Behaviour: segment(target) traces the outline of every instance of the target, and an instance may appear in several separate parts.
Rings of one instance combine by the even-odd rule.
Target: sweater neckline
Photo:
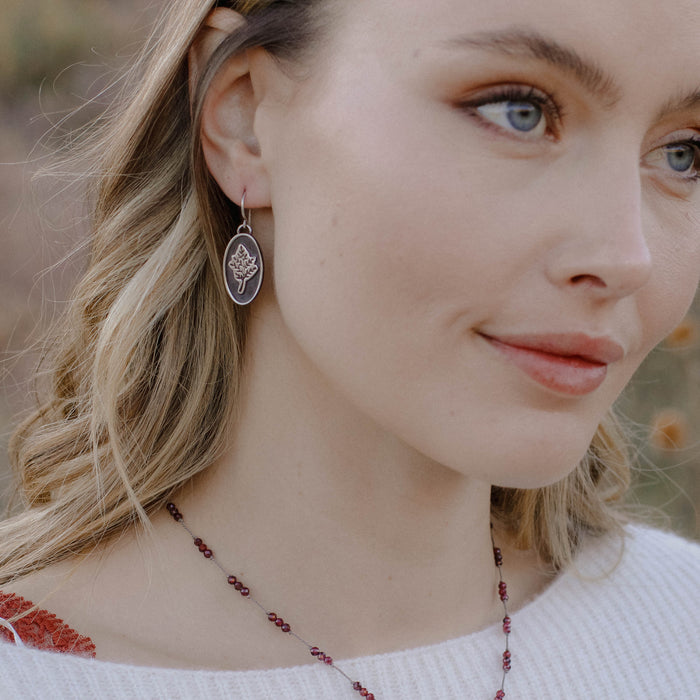
[[[582,570],[586,570],[584,575],[596,577],[611,571],[620,559],[621,549],[612,545],[620,539],[612,535],[600,537],[589,537],[577,554],[574,564],[557,574],[546,587],[514,612],[514,626],[526,626],[531,618],[539,618],[539,612],[552,599],[557,597],[558,592],[576,579]],[[18,649],[18,652],[43,653],[63,657],[57,660],[63,663],[99,665],[106,670],[153,676],[186,676],[193,673],[224,679],[245,676],[252,679],[257,673],[261,677],[271,674],[314,674],[319,671],[319,665],[312,660],[307,663],[261,669],[245,669],[241,670],[153,666],[73,656],[67,660],[66,655],[29,648]],[[472,633],[420,646],[361,656],[336,659],[339,665],[350,668],[358,666],[377,665],[381,666],[403,661],[408,658],[431,657],[446,653],[463,651],[464,647],[476,648],[484,644],[500,644],[502,635],[502,623],[500,620]],[[632,534],[636,528],[628,527],[625,534]],[[589,572],[591,566],[595,571]]]

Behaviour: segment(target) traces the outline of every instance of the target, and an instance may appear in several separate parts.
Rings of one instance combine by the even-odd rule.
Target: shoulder
[[[624,535],[593,538],[584,546],[572,568],[561,577],[556,597],[571,620],[589,629],[598,644],[605,636],[621,646],[620,636],[632,637],[650,653],[673,652],[679,661],[700,652],[695,619],[687,611],[700,608],[700,546],[677,535],[640,525],[626,527]]]
[[[635,525],[626,526],[621,533],[587,537],[571,565],[561,573],[543,594],[534,601],[533,609],[540,611],[545,608],[560,615],[565,609],[567,617],[592,617],[615,619],[625,607],[627,616],[640,613],[670,620],[674,618],[684,627],[691,625],[687,613],[688,605],[700,605],[700,586],[696,585],[700,577],[700,545],[677,535],[647,526]]]
[[[624,534],[588,538],[571,566],[561,574],[539,598],[513,615],[513,648],[518,650],[520,674],[513,677],[513,688],[548,689],[537,697],[580,697],[613,698],[621,697],[652,698],[680,696],[696,684],[694,675],[700,653],[700,644],[695,617],[690,611],[700,608],[700,546],[676,535],[635,524],[626,528]],[[547,669],[542,668],[542,658],[547,658]],[[523,690],[522,697],[531,697]]]
[[[114,690],[120,688],[110,678],[104,679],[101,674],[93,672],[100,666],[93,658],[85,658],[67,653],[57,653],[28,646],[18,646],[0,639],[0,700],[39,700],[45,698],[56,700],[66,700],[85,697],[127,697]],[[150,697],[146,695],[139,696],[135,694],[128,697]]]
[[[613,647],[626,648],[632,639],[650,651],[678,649],[678,659],[699,651],[695,619],[687,611],[700,608],[700,546],[677,535],[644,526],[627,526],[623,534],[591,537],[586,541],[573,563],[525,613],[542,618],[564,620],[595,646],[608,639]],[[697,640],[688,647],[687,640]]]
[[[575,570],[584,576],[591,577],[601,576],[607,578],[606,573],[613,581],[624,577],[631,583],[642,582],[647,586],[652,583],[667,585],[671,590],[687,584],[690,588],[700,573],[700,544],[692,542],[672,533],[641,525],[631,525],[626,528],[623,537],[608,536],[589,540],[583,548],[576,562]]]
[[[688,557],[687,563],[694,568],[700,567],[700,543],[691,541],[673,533],[643,525],[631,525],[626,530],[626,536],[627,548],[634,557],[660,557],[664,559],[678,555],[684,555]]]

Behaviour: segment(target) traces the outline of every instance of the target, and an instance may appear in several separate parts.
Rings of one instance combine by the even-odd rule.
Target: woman
[[[676,537],[624,523],[617,504],[628,483],[628,460],[610,406],[649,350],[685,315],[700,277],[700,12],[694,0],[493,3],[460,0],[292,2],[182,0],[171,5],[131,96],[92,149],[98,159],[91,260],[77,291],[55,367],[52,393],[16,434],[12,447],[27,508],[0,528],[0,575],[9,643],[0,645],[1,697],[51,697],[431,698],[670,697],[693,692],[699,637],[687,613],[698,605],[699,548]],[[97,656],[95,660],[31,649],[31,645]]]

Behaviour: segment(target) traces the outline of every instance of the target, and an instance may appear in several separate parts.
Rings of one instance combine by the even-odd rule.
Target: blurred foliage
[[[630,501],[657,509],[649,515],[660,524],[669,525],[677,531],[700,540],[700,295],[698,295],[691,310],[684,320],[647,358],[618,402],[619,408],[633,423],[634,446],[637,452],[637,468],[634,488],[630,494]]]
[[[91,46],[106,47],[113,36],[110,25],[114,8],[105,0],[2,0],[0,31],[0,88],[6,95],[18,97],[23,93],[33,90],[46,79],[52,80],[61,71],[75,62],[89,60]]]
[[[31,401],[30,380],[39,354],[34,344],[55,314],[59,313],[81,265],[81,256],[69,256],[83,238],[85,211],[79,193],[60,178],[41,178],[29,185],[36,172],[52,162],[55,149],[79,138],[81,126],[97,117],[114,94],[111,88],[124,62],[141,47],[164,0],[0,0],[0,235],[4,246],[0,261],[0,459],[0,508],[9,482],[9,467],[6,448],[11,430]]]

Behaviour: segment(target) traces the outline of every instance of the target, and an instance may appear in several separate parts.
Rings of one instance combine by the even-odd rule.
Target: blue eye
[[[477,106],[475,110],[482,118],[506,130],[515,130],[523,134],[543,136],[547,126],[542,107],[533,101],[503,101],[499,102],[495,101]]]
[[[665,155],[668,163],[673,170],[680,173],[684,173],[690,170],[695,164],[698,153],[698,147],[688,143],[680,143],[678,144],[672,144],[664,147]]]
[[[561,120],[561,110],[552,97],[530,86],[511,85],[501,87],[482,96],[478,96],[460,106],[479,118],[487,126],[493,126],[514,136],[531,140],[552,135],[556,131]]]
[[[650,165],[668,172],[678,180],[688,183],[695,183],[700,181],[700,140],[691,137],[691,139],[667,144],[659,147],[650,152],[646,159]]]

